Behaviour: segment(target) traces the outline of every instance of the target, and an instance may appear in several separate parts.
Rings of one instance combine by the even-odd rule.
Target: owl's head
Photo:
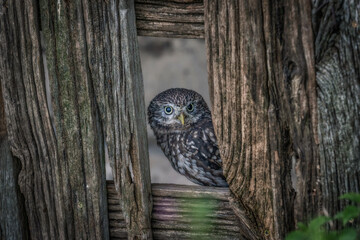
[[[157,132],[172,132],[183,131],[195,125],[202,120],[207,118],[211,118],[211,113],[206,103],[200,94],[191,90],[180,88],[173,88],[160,93],[151,101],[148,110],[149,123],[153,130]]]

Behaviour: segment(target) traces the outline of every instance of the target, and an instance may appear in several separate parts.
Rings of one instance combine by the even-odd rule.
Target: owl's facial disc
[[[162,111],[161,115],[163,119],[163,121],[162,121],[164,125],[170,125],[175,126],[179,128],[185,128],[189,125],[193,123],[195,119],[194,119],[196,104],[195,102],[191,102],[185,105],[179,105],[171,103],[168,103],[164,105],[159,106],[159,107]]]
[[[160,93],[152,100],[148,108],[149,124],[156,133],[182,132],[192,128],[197,124],[201,124],[201,120],[211,118],[211,113],[204,100],[201,95],[191,90],[176,88],[174,89],[170,89]]]

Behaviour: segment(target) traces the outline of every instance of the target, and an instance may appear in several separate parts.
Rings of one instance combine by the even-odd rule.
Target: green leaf
[[[298,225],[297,225],[299,230],[302,231],[306,231],[307,229],[307,227],[304,223],[300,222],[299,221]]]
[[[314,219],[310,222],[308,228],[309,226],[309,230],[314,231],[318,231],[322,225],[323,225],[331,220],[331,218],[329,217],[324,216],[320,216]]]
[[[339,240],[338,237],[339,235],[337,231],[330,231],[326,234],[325,239],[328,240]]]
[[[347,199],[354,202],[359,203],[360,203],[360,194],[358,193],[347,193],[345,194],[341,196],[340,195],[340,199]]]
[[[345,226],[347,222],[353,218],[355,218],[359,216],[360,214],[360,208],[355,206],[349,205],[341,212],[335,215],[335,219],[343,220],[342,221],[344,226]]]
[[[338,237],[338,240],[356,240],[357,238],[357,233],[355,229],[345,229],[341,231]]]
[[[298,231],[294,231],[292,232],[288,235],[286,236],[285,240],[308,240],[310,239],[307,233],[306,232]]]

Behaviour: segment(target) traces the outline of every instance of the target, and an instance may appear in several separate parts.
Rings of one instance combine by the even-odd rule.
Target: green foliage
[[[339,220],[342,221],[344,227],[351,219],[353,219],[359,216],[360,214],[360,208],[356,206],[350,205],[349,204],[343,211],[336,214],[334,218]]]
[[[197,235],[196,239],[207,239],[205,236],[211,232],[214,227],[213,223],[209,217],[209,216],[214,215],[213,214],[216,209],[216,202],[211,199],[205,199],[200,198],[198,199],[193,199],[187,204],[188,210],[189,208],[189,213],[186,217],[189,222],[189,231],[190,231]]]
[[[348,193],[341,196],[340,199],[346,199],[351,201],[357,205],[349,205],[342,211],[337,214],[332,218],[330,217],[320,216],[312,220],[306,225],[302,223],[298,223],[298,230],[291,232],[286,238],[286,240],[353,240],[360,239],[360,234],[355,227],[348,226],[351,221],[352,223],[356,217],[357,219],[360,215],[360,194],[354,193]],[[335,220],[339,220],[343,225],[344,229],[335,231],[327,231],[325,227],[326,224]]]

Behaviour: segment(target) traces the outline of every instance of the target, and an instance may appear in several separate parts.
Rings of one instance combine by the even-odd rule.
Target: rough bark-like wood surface
[[[224,173],[232,191],[241,205],[246,209],[248,220],[252,222],[252,238],[282,239],[289,230],[294,229],[296,222],[306,220],[317,214],[321,204],[319,181],[319,163],[317,147],[317,117],[314,64],[313,43],[311,24],[311,1],[281,1],[271,2],[266,0],[246,1],[216,1],[206,0],[205,5],[205,39],[207,47],[209,82],[213,106],[213,120],[221,151]],[[296,176],[292,182],[291,173]]]
[[[20,164],[14,160],[11,154],[7,135],[5,114],[1,83],[0,86],[0,194],[0,240],[13,239],[15,240],[20,239],[28,239],[28,234],[26,220],[26,215],[24,209],[24,202],[17,182],[20,169]],[[0,5],[0,17],[1,15],[3,5]],[[0,81],[2,81],[2,75],[0,75]]]
[[[152,228],[154,239],[245,239],[241,233],[242,229],[239,221],[232,209],[229,202],[230,193],[228,189],[220,188],[196,186],[189,186],[166,184],[152,184],[153,205],[152,220]],[[118,203],[118,199],[113,182],[108,181],[108,197],[110,233],[111,239],[127,239],[127,231],[120,205]]]
[[[0,63],[8,132],[12,154],[21,161],[22,169],[19,176],[19,184],[25,200],[31,239],[105,239],[109,238],[104,161],[106,154],[111,161],[118,191],[122,197],[121,202],[130,238],[151,239],[150,219],[151,203],[144,102],[141,70],[137,43],[133,1],[42,1],[7,1],[5,11],[0,20],[1,52]],[[44,46],[46,50],[46,59],[42,58],[40,28],[44,37]]]
[[[117,189],[121,197],[121,202],[130,238],[151,239],[150,218],[151,206],[150,183],[143,86],[135,23],[134,5],[133,1],[120,0],[122,1],[90,1],[84,2],[78,1],[66,3],[60,6],[41,4],[44,6],[42,14],[43,31],[48,44],[49,68],[50,75],[56,76],[58,70],[61,75],[60,78],[67,78],[79,88],[69,90],[76,92],[83,89],[88,94],[89,98],[83,106],[83,110],[93,114],[92,121],[96,120],[96,127],[86,138],[88,142],[96,141],[103,161],[106,155],[110,160]],[[75,59],[68,59],[71,55],[63,55],[68,47],[73,45],[76,55]],[[74,67],[71,63],[75,64],[75,76],[67,75],[67,72],[60,72],[64,69],[70,69]],[[57,87],[56,77],[52,81],[52,88],[62,90]],[[55,112],[62,104],[54,103]],[[53,19],[58,19],[58,23],[52,24]],[[47,18],[47,7],[51,15]],[[69,115],[70,120],[74,117],[74,113]],[[61,51],[52,51],[61,47]],[[62,15],[58,16],[59,8]],[[55,94],[63,95],[62,91]]]
[[[360,0],[356,1],[314,1],[313,22],[315,37],[316,60],[318,95],[319,129],[321,172],[321,185],[323,190],[324,208],[331,216],[343,209],[347,202],[337,198],[341,195],[348,192],[360,192],[360,17]]]
[[[163,37],[192,38],[204,38],[204,13],[203,0],[173,0],[169,1],[157,0],[135,0],[136,24],[139,37],[140,36]]]
[[[25,200],[26,211],[31,239],[108,239],[108,226],[104,165],[104,158],[99,149],[99,139],[96,135],[97,122],[95,114],[91,107],[93,97],[87,75],[89,71],[81,60],[85,49],[81,36],[82,11],[78,11],[80,2],[47,2],[43,0],[41,4],[41,14],[38,1],[6,1],[6,9],[0,19],[1,53],[0,60],[3,92],[10,147],[15,158],[20,160],[21,166],[18,183]],[[47,32],[47,46],[49,46],[49,71],[51,90],[51,100],[46,98],[46,79],[41,49],[40,30],[40,14],[43,29]],[[49,112],[50,104],[54,110],[54,122],[51,121]]]

